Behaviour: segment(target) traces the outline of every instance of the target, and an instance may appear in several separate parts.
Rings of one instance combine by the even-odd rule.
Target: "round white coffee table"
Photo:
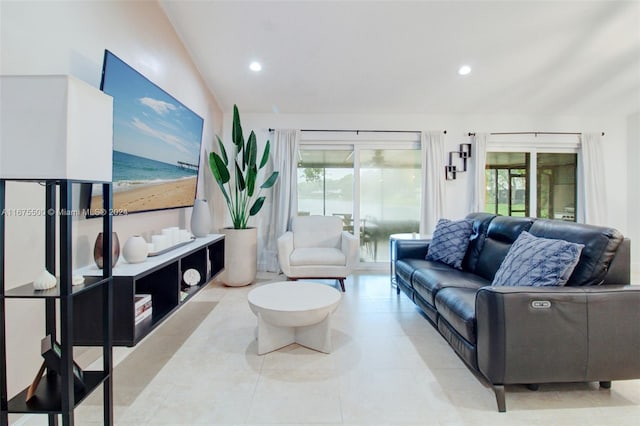
[[[293,343],[297,343],[311,349],[326,353],[331,353],[331,316],[337,307],[341,299],[341,293],[334,288],[323,284],[300,281],[278,282],[261,286],[250,291],[248,295],[248,301],[251,309],[258,318],[257,335],[259,356],[278,349]]]

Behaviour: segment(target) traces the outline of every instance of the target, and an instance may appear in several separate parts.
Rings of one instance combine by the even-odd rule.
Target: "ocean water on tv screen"
[[[173,181],[197,176],[197,168],[177,164],[170,164],[126,153],[118,151],[114,151],[113,160],[114,168],[113,173],[114,191],[124,190],[129,189],[133,186]]]

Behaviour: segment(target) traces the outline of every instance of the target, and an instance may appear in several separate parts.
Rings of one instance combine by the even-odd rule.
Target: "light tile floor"
[[[318,425],[346,424],[359,425],[640,425],[640,380],[615,382],[610,390],[599,389],[597,384],[580,384],[542,385],[536,393],[519,386],[507,387],[507,413],[498,413],[492,391],[471,372],[407,298],[390,287],[388,274],[359,274],[349,277],[346,286],[347,290],[334,317],[333,332],[334,351],[330,354],[318,353],[295,344],[263,356],[256,355],[255,331],[256,319],[247,305],[247,294],[253,287],[227,288],[214,281],[192,300],[219,302],[130,406],[115,406],[116,425],[265,424]],[[100,406],[82,405],[76,411],[77,425],[101,424]],[[122,359],[132,349],[116,348],[116,358]],[[278,279],[272,276],[263,276],[256,285]],[[31,419],[23,424],[41,424]]]

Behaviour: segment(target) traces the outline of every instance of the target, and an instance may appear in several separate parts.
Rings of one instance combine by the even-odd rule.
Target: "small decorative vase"
[[[57,284],[57,280],[55,276],[48,272],[45,268],[33,281],[33,285],[36,290],[46,290],[55,287]]]
[[[104,233],[100,232],[97,237],[94,246],[94,260],[99,269],[103,269],[103,234]],[[113,231],[112,236],[112,268],[116,265],[120,255],[120,244],[117,233]]]
[[[129,263],[138,263],[142,262],[147,258],[148,252],[148,245],[145,239],[139,235],[135,235],[128,238],[123,247],[122,254],[125,260]]]
[[[191,218],[191,231],[195,237],[203,237],[209,234],[211,229],[211,218],[208,204],[206,200],[200,199],[196,199],[193,206]]]

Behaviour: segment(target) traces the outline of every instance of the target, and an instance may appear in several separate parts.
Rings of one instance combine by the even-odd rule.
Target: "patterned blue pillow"
[[[584,245],[557,239],[549,239],[536,237],[527,232],[523,231],[512,245],[497,272],[492,283],[493,286],[563,286],[567,282],[579,260],[580,255]]]
[[[462,263],[468,247],[473,229],[473,220],[467,220],[453,221],[446,219],[440,219],[437,224],[427,253],[426,260],[437,261],[447,264],[458,269],[462,269]]]

